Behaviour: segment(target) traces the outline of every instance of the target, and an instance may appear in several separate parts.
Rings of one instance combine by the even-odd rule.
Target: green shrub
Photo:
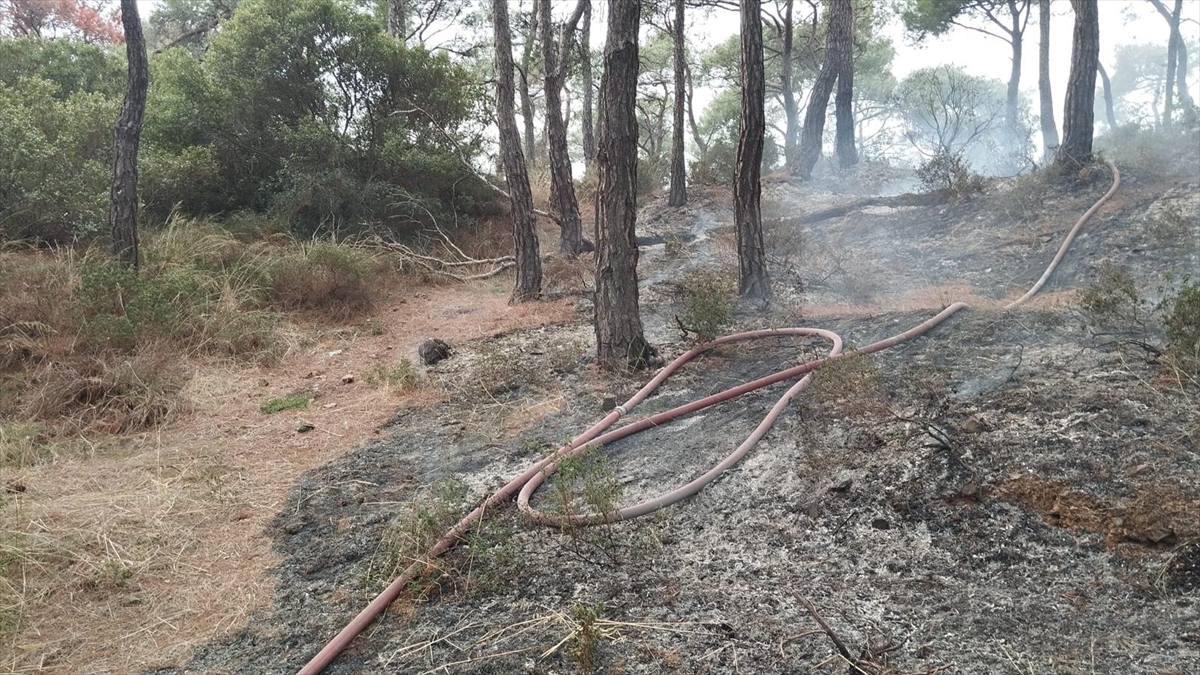
[[[697,342],[708,341],[718,336],[729,324],[732,318],[734,288],[732,279],[728,274],[710,270],[695,270],[686,274],[675,285],[674,296],[680,307],[675,320],[685,334],[692,334]]]
[[[260,406],[260,411],[265,414],[273,414],[289,410],[303,409],[308,407],[310,400],[308,396],[300,394],[271,398]]]
[[[982,191],[984,187],[984,177],[971,170],[969,165],[961,153],[953,154],[943,151],[925,159],[916,169],[917,176],[924,188],[930,191],[946,191],[958,198],[966,197]]]
[[[323,241],[304,244],[279,258],[273,260],[268,274],[270,299],[277,306],[284,309],[321,310],[332,318],[342,320],[371,307],[371,294],[366,282],[367,277],[379,267],[366,252],[347,244]]]
[[[1164,315],[1164,324],[1168,348],[1172,356],[1189,372],[1200,374],[1200,282],[1194,282],[1185,277],[1175,293],[1166,297],[1161,304]]]

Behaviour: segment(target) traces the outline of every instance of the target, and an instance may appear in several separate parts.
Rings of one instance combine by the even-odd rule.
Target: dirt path
[[[505,287],[483,283],[469,286],[431,286],[383,299],[374,314],[338,331],[311,325],[298,329],[308,344],[298,347],[274,368],[255,368],[219,362],[199,362],[187,394],[195,410],[154,433],[106,443],[89,457],[64,457],[50,464],[3,472],[0,483],[21,486],[6,527],[23,531],[44,547],[58,551],[60,564],[27,581],[28,603],[6,673],[136,673],[152,665],[185,661],[194,646],[241,626],[271,599],[276,587],[270,571],[282,561],[264,531],[279,512],[289,507],[288,494],[300,476],[373,439],[398,407],[431,405],[445,396],[437,389],[398,390],[368,383],[373,370],[408,359],[417,364],[416,345],[431,334],[454,335],[469,339],[574,320],[570,300],[509,307]],[[267,399],[300,392],[313,399],[307,408],[265,416],[259,408]],[[297,433],[301,423],[312,424],[312,431]]]

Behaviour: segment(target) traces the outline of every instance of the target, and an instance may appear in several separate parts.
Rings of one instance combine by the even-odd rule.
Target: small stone
[[[137,606],[143,604],[144,600],[141,596],[133,594],[121,596],[119,601],[122,607],[126,607]]]
[[[431,366],[451,356],[452,352],[450,345],[441,339],[434,338],[423,341],[418,348],[418,354],[422,361],[427,366]]]
[[[355,376],[351,374],[347,374],[342,376],[341,380],[342,384],[346,385],[351,384],[355,382]]]
[[[11,481],[6,484],[4,489],[6,493],[13,494],[22,493],[26,491],[26,486],[22,482],[16,481]]]
[[[296,429],[297,433],[307,433],[316,428],[312,423],[308,422],[302,422]]]
[[[977,434],[989,430],[988,426],[981,416],[977,415],[972,415],[963,422],[960,428],[963,433],[968,434]]]
[[[331,402],[322,405],[323,410],[324,409],[331,409],[337,406],[336,402]]]
[[[852,479],[846,479],[833,485],[828,488],[829,492],[840,493],[844,493],[852,486]]]
[[[284,532],[288,534],[296,534],[305,528],[306,523],[303,518],[294,518],[286,523],[283,527]]]
[[[1145,473],[1151,469],[1151,465],[1148,463],[1144,463],[1137,466],[1133,467],[1126,471],[1126,475],[1129,477],[1136,477]]]
[[[882,530],[886,530],[890,529],[890,522],[885,518],[881,517],[877,517],[872,519],[871,524],[875,529]]]
[[[607,412],[613,410],[617,405],[616,401],[616,397],[610,395],[603,398],[601,404],[601,408],[602,412]]]

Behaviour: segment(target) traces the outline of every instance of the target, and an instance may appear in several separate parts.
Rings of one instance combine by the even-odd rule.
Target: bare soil
[[[1071,224],[1108,186],[1100,171],[1056,186],[1005,183],[974,199],[932,207],[870,208],[821,222],[798,226],[781,215],[809,212],[859,197],[823,184],[769,183],[767,193],[775,300],[771,307],[740,306],[739,326],[802,321],[836,330],[851,344],[865,344],[913,325],[955,299],[975,306],[924,337],[873,357],[859,372],[826,372],[744,461],[699,495],[646,519],[589,532],[565,532],[529,526],[508,511],[489,518],[482,536],[442,560],[440,575],[405,595],[327,673],[757,673],[854,672],[804,604],[809,602],[856,659],[886,666],[894,673],[1196,673],[1200,658],[1200,396],[1147,352],[1108,343],[1088,330],[1073,298],[1104,260],[1126,265],[1149,297],[1167,274],[1200,270],[1200,185],[1128,178],[1127,185],[1087,228],[1037,302],[1015,313],[997,309],[1036,280]],[[434,332],[455,344],[456,354],[427,373],[446,397],[435,405],[402,407],[378,437],[312,467],[270,511],[274,591],[244,626],[195,651],[189,663],[151,673],[295,673],[384,583],[372,576],[388,528],[427,487],[454,476],[479,497],[600,417],[605,396],[623,400],[642,380],[604,377],[592,368],[587,291],[565,298],[578,312],[573,320],[469,340],[450,325]],[[607,447],[627,504],[685,482],[733,450],[786,386],[779,384]],[[640,267],[647,332],[668,357],[681,352],[669,285],[691,266],[731,266],[732,216],[722,193],[695,191],[692,205],[677,212],[653,201],[643,209],[638,231],[649,238]],[[777,340],[717,351],[673,378],[637,414],[672,407],[821,353],[822,344]],[[1191,228],[1169,236],[1153,225],[1164,204],[1181,208]],[[668,254],[668,235],[686,241],[683,255]]]

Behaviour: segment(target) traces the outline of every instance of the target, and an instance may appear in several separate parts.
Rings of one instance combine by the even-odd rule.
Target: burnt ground
[[[843,180],[807,185],[769,182],[764,195],[777,298],[770,308],[739,307],[740,326],[802,320],[838,331],[851,344],[866,344],[919,322],[950,302],[967,296],[974,306],[915,342],[823,372],[746,459],[697,496],[646,519],[575,533],[532,527],[508,511],[490,520],[482,535],[449,555],[435,579],[406,594],[327,673],[853,673],[804,606],[808,601],[855,657],[909,673],[1198,673],[1200,665],[1200,392],[1176,382],[1153,353],[1094,334],[1073,298],[1106,261],[1127,267],[1145,296],[1154,300],[1165,275],[1200,271],[1200,185],[1127,171],[1125,187],[1089,226],[1031,308],[1002,313],[993,300],[1015,297],[1038,277],[1068,227],[1108,187],[1105,171],[1052,187],[1016,178],[972,200],[912,208],[871,207],[819,223],[795,225],[795,216],[862,196],[834,193]],[[584,324],[508,334],[457,346],[457,354],[428,373],[452,392],[449,404],[401,411],[377,440],[304,477],[269,531],[282,558],[274,600],[243,630],[197,651],[190,666],[157,673],[293,673],[384,584],[378,571],[390,523],[410,518],[411,499],[452,476],[478,497],[599,418],[604,395],[628,396],[643,380],[606,380],[587,365],[591,330]],[[626,504],[666,490],[704,471],[739,444],[785,387],[779,384],[606,447]],[[643,308],[648,334],[670,357],[686,348],[675,329],[671,283],[689,268],[730,266],[732,217],[721,194],[698,192],[682,214],[653,203],[644,209],[638,229],[653,241],[686,240],[682,254],[659,242],[642,250]],[[816,355],[822,345],[778,339],[707,355],[672,379],[637,412],[663,410]],[[887,173],[869,193],[894,191],[896,178]],[[1175,175],[1200,176],[1193,158]],[[1152,328],[1139,340],[1162,343]]]

